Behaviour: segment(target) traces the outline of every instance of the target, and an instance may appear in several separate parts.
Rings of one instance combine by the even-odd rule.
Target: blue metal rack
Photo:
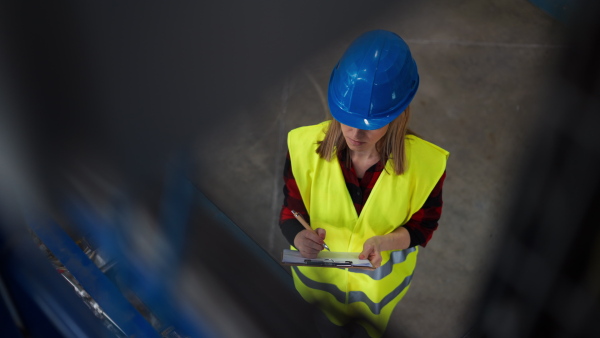
[[[0,318],[9,323],[6,331],[17,337],[17,332],[32,337],[58,336],[65,337],[215,337],[222,336],[212,322],[194,312],[194,304],[183,303],[173,281],[185,261],[183,248],[190,246],[189,225],[202,228],[206,235],[194,237],[191,261],[186,262],[188,269],[201,268],[207,278],[219,281],[220,292],[250,321],[255,329],[267,336],[301,337],[315,335],[314,328],[306,324],[312,317],[312,309],[296,293],[290,276],[285,269],[240,229],[187,179],[187,168],[181,159],[168,169],[156,216],[158,227],[155,234],[162,245],[149,249],[161,257],[158,261],[145,256],[133,243],[137,236],[149,236],[135,222],[135,210],[127,199],[116,200],[114,208],[100,214],[94,206],[81,199],[69,199],[63,203],[62,223],[24,204],[23,224],[0,228],[0,248],[4,248],[0,273],[5,290],[0,307]],[[221,256],[218,262],[197,252],[195,246],[214,253],[217,248],[225,248],[232,254]]]

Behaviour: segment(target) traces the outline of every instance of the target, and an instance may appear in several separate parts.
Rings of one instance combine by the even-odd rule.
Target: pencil
[[[300,214],[294,210],[291,210],[292,213],[301,224],[308,230],[316,234],[316,231],[311,228],[309,224],[305,221],[301,214]],[[323,243],[323,247],[329,251],[331,251],[327,244]]]

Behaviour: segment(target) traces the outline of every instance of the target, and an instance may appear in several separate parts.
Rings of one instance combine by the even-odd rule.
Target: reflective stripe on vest
[[[413,135],[407,136],[405,141],[406,169],[402,175],[395,175],[390,160],[380,175],[360,215],[356,213],[336,155],[329,162],[316,155],[317,142],[323,139],[330,122],[325,122],[318,125],[298,128],[289,133],[288,144],[293,173],[304,203],[309,213],[312,227],[326,229],[326,241],[332,251],[351,252],[361,252],[365,241],[372,236],[388,234],[407,222],[413,214],[421,208],[444,171],[448,152]],[[346,269],[304,267],[294,267],[293,272],[295,285],[303,298],[310,302],[319,303],[323,310],[334,323],[343,325],[346,318],[364,317],[376,327],[376,332],[385,329],[393,308],[407,291],[416,262],[417,248],[401,251],[383,251],[381,266],[374,271]],[[374,331],[367,328],[370,334],[377,335]]]

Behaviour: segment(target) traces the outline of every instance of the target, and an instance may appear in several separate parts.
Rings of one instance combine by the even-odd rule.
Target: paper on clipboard
[[[336,252],[322,251],[318,254],[317,258],[310,261],[315,262],[321,261],[325,263],[332,262],[335,264],[324,265],[312,264],[307,264],[307,259],[301,255],[299,251],[287,249],[283,249],[282,264],[314,266],[331,267],[341,267],[364,268],[374,269],[369,260],[364,260],[358,259],[359,252]],[[349,262],[349,267],[344,263]]]

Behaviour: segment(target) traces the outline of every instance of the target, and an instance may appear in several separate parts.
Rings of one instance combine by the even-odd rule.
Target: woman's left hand
[[[392,232],[385,235],[378,236],[374,236],[366,240],[363,246],[363,250],[359,255],[359,259],[368,259],[375,268],[377,268],[381,265],[382,259],[381,252],[391,250],[403,250],[409,247],[410,243],[410,235],[405,227],[399,227]]]
[[[381,251],[382,251],[381,245],[383,241],[383,236],[375,236],[368,239],[365,242],[363,246],[363,251],[359,255],[359,259],[368,259],[375,268],[379,267],[382,261]]]

